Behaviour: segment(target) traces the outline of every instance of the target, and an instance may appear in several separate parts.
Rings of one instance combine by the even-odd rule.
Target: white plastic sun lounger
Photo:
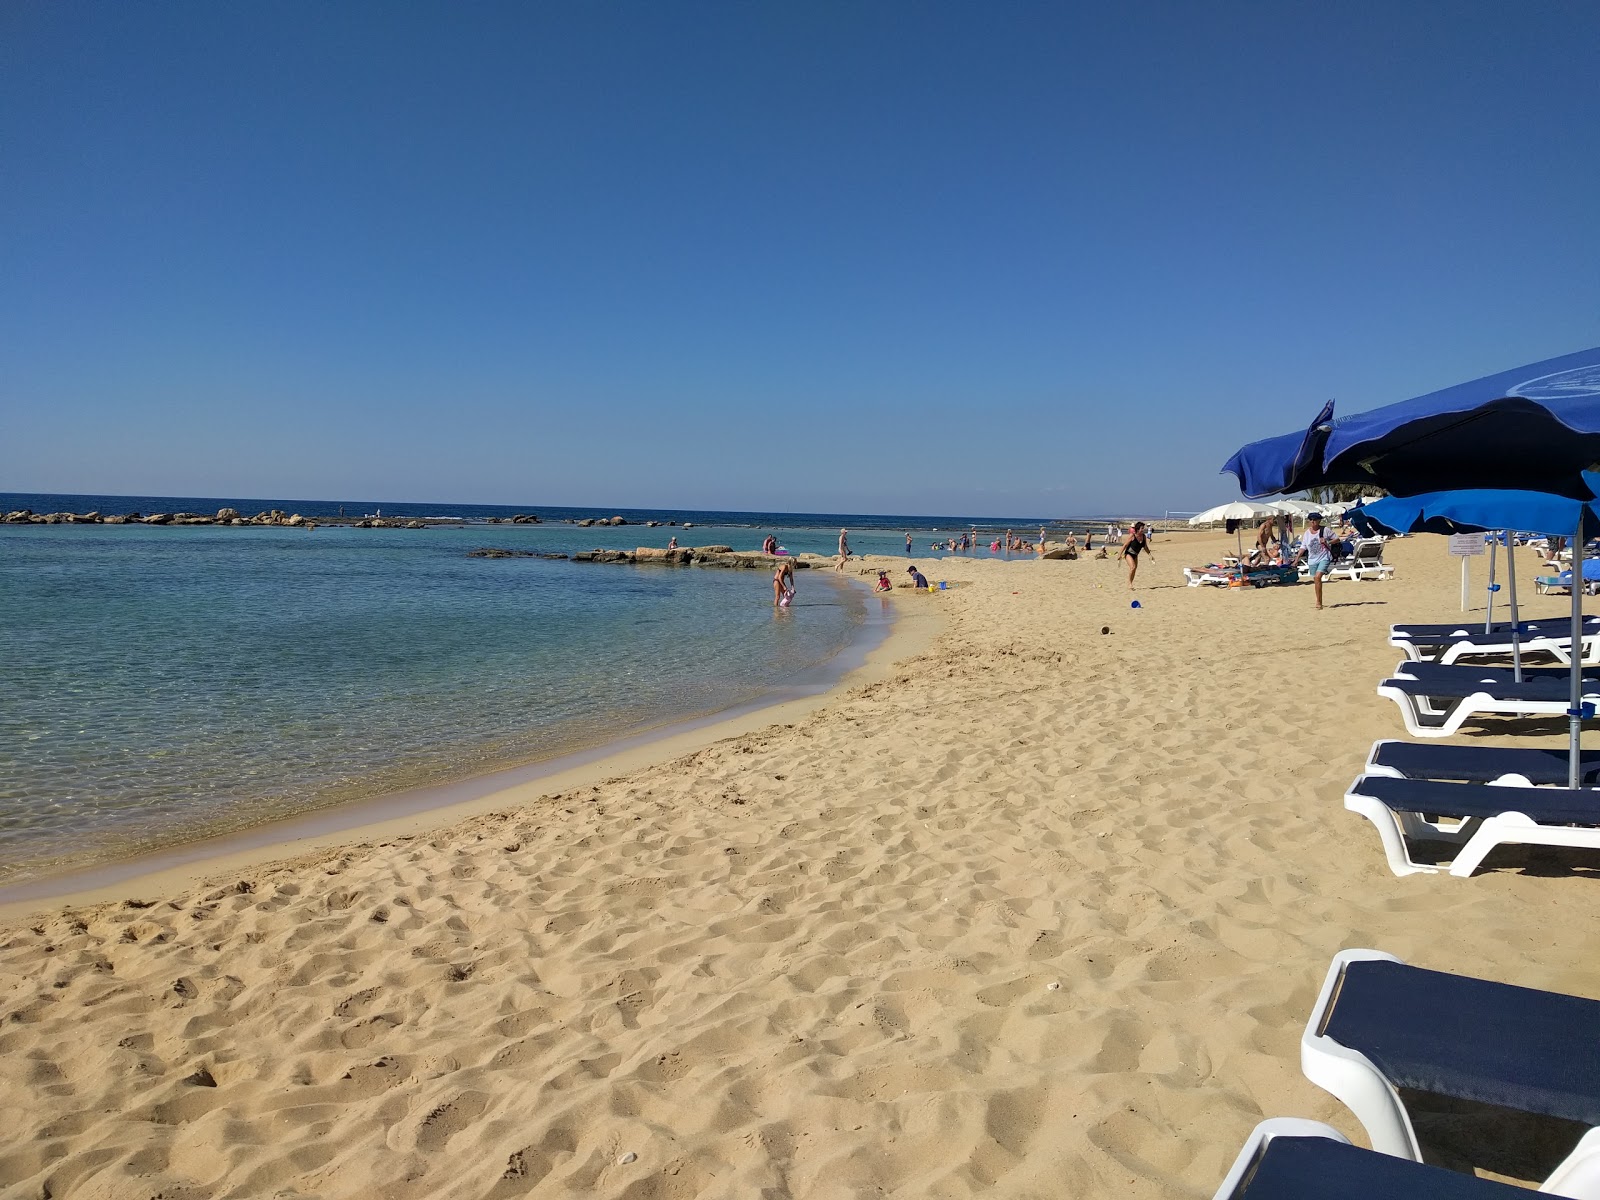
[[[1383,539],[1370,538],[1358,540],[1353,547],[1350,557],[1334,564],[1328,574],[1329,579],[1346,579],[1354,581],[1369,579],[1385,579],[1393,577],[1395,567],[1382,561]]]
[[[1361,1122],[1375,1151],[1421,1162],[1421,1150],[1400,1088],[1570,1121],[1588,1130],[1538,1190],[1586,1200],[1600,1200],[1600,1043],[1600,1001],[1421,969],[1380,951],[1352,948],[1335,955],[1301,1039],[1302,1068],[1306,1078],[1341,1100]]]
[[[1233,573],[1223,569],[1208,567],[1198,568],[1184,567],[1183,573],[1189,587],[1199,587],[1204,585],[1219,586],[1227,586]]]
[[[1509,679],[1510,670],[1503,672],[1507,678],[1498,678],[1496,668],[1470,669],[1458,666],[1437,669],[1467,672],[1453,678],[1399,676],[1385,680],[1377,687],[1377,694],[1398,704],[1407,731],[1415,737],[1436,738],[1454,735],[1468,719],[1490,714],[1521,717],[1566,716],[1570,703],[1568,680],[1536,675],[1519,684]],[[1586,706],[1600,704],[1600,680],[1584,678],[1581,699]],[[1427,667],[1433,664],[1402,664],[1411,667]]]
[[[1391,644],[1399,645],[1397,638],[1426,644],[1442,644],[1476,633],[1481,635],[1484,631],[1482,622],[1468,622],[1450,623],[1399,623],[1391,625]],[[1522,620],[1520,624],[1524,633],[1554,636],[1570,633],[1570,621],[1567,616],[1555,618],[1539,618]],[[1584,632],[1600,632],[1600,615],[1589,615],[1584,618]],[[1492,623],[1489,632],[1509,635],[1511,623],[1503,620]]]
[[[1368,818],[1377,829],[1391,870],[1396,876],[1443,871],[1441,866],[1413,861],[1409,848],[1413,841],[1440,842],[1460,847],[1448,869],[1451,876],[1469,878],[1491,851],[1501,844],[1527,844],[1600,849],[1600,790],[1511,784],[1485,784],[1361,775],[1347,790],[1344,807]]]
[[[1467,658],[1509,657],[1518,646],[1522,653],[1548,653],[1564,664],[1571,663],[1571,639],[1568,631],[1562,633],[1523,631],[1515,648],[1509,629],[1485,634],[1480,631],[1460,634],[1446,641],[1420,640],[1394,633],[1390,637],[1390,644],[1403,651],[1408,660],[1452,664]],[[1600,663],[1600,629],[1584,632],[1580,640],[1580,662],[1585,665]]]
[[[1528,1195],[1527,1190],[1511,1185],[1356,1147],[1335,1129],[1319,1122],[1290,1118],[1273,1118],[1257,1124],[1213,1200],[1517,1200]]]

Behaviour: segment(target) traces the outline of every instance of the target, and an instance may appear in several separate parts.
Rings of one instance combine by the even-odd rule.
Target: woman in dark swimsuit
[[[1153,552],[1150,548],[1145,523],[1141,521],[1136,521],[1123,544],[1119,553],[1125,558],[1128,564],[1128,590],[1134,590],[1134,580],[1138,565],[1139,554],[1143,551],[1149,551],[1153,556]]]

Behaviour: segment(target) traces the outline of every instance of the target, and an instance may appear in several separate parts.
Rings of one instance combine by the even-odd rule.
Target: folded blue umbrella
[[[1222,468],[1236,475],[1246,496],[1257,497],[1331,484],[1370,485],[1400,496],[1454,488],[1506,488],[1590,498],[1581,476],[1600,460],[1600,346],[1497,374],[1336,421],[1330,401],[1306,429],[1245,445]]]

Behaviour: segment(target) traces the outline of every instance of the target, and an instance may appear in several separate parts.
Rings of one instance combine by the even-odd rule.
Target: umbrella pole
[[[1514,564],[1514,554],[1515,532],[1507,530],[1507,568],[1509,587],[1509,596],[1514,676],[1515,683],[1523,683],[1522,663],[1520,651],[1519,614],[1518,608],[1516,588],[1516,576]]]
[[[1492,632],[1494,597],[1496,589],[1496,556],[1497,538],[1492,534],[1489,543],[1489,554],[1486,615],[1484,632],[1486,635]]]
[[[1581,771],[1582,683],[1581,651],[1584,538],[1583,519],[1580,515],[1574,539],[1571,585],[1570,705],[1569,712],[1570,735],[1568,787],[1579,788]]]

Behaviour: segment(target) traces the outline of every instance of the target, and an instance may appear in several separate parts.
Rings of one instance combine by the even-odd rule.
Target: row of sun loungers
[[[1310,578],[1304,565],[1276,566],[1268,565],[1241,567],[1235,559],[1222,563],[1183,569],[1188,587],[1213,586],[1243,586],[1260,587],[1295,583]],[[1329,578],[1354,580],[1391,578],[1395,567],[1382,561],[1383,538],[1372,538],[1356,542],[1351,554],[1336,561],[1329,573]]]
[[[1425,1164],[1412,1109],[1480,1113],[1487,1138],[1503,1130],[1506,1143],[1496,1152],[1526,1151],[1531,1119],[1557,1149],[1538,1191],[1587,1200],[1600,1200],[1600,1001],[1413,967],[1381,951],[1353,949],[1335,955],[1301,1037],[1301,1065],[1305,1077],[1343,1102],[1362,1124],[1373,1150],[1360,1149],[1327,1124],[1281,1117],[1257,1124],[1214,1197],[1220,1200],[1513,1200],[1523,1188]],[[1569,752],[1554,748],[1455,745],[1383,739],[1372,745],[1363,772],[1347,789],[1344,806],[1373,822],[1395,875],[1442,872],[1446,865],[1419,851],[1424,843],[1443,851],[1451,876],[1469,877],[1496,846],[1513,843],[1600,849],[1600,751],[1581,754],[1578,788],[1569,788]],[[1520,681],[1509,667],[1466,665],[1460,660],[1512,654],[1510,626],[1395,625],[1389,641],[1408,655],[1377,691],[1396,702],[1411,734],[1432,740],[1456,732],[1467,719],[1496,714],[1524,717],[1567,716],[1571,702],[1572,654],[1589,667],[1600,652],[1600,621],[1590,617],[1575,648],[1566,622],[1525,622],[1516,630],[1522,651],[1547,654],[1562,666],[1523,666]],[[1579,674],[1586,716],[1600,700],[1599,670]]]
[[[1374,1150],[1358,1150],[1328,1125],[1282,1118],[1258,1124],[1218,1191],[1215,1200],[1390,1200],[1509,1200],[1525,1190],[1424,1164],[1409,1105],[1420,1095],[1564,1122],[1572,1137],[1571,1149],[1543,1182],[1539,1190],[1584,1200],[1600,1198],[1600,1001],[1417,968],[1379,950],[1351,949],[1335,956],[1301,1038],[1301,1059],[1304,1076],[1342,1101],[1362,1124]]]

